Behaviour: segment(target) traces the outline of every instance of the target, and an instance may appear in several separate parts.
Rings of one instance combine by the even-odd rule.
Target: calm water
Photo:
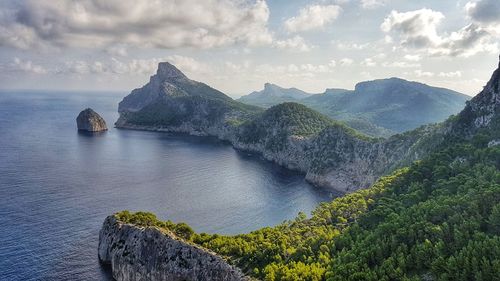
[[[263,226],[275,225],[286,219],[291,219],[300,211],[310,212],[318,203],[329,199],[330,195],[307,184],[302,176],[267,162],[258,157],[235,151],[232,147],[213,139],[149,132],[119,130],[112,128],[106,133],[92,136],[77,133],[75,119],[80,110],[90,106],[103,116],[110,127],[117,118],[117,103],[125,93],[53,93],[16,92],[0,94],[0,280],[110,280],[109,270],[100,266],[97,259],[98,232],[105,216],[124,209],[153,211],[161,218],[187,222],[197,231],[231,234],[247,232]]]

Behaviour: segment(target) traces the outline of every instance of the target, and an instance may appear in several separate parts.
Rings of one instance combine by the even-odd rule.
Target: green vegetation
[[[322,94],[295,96],[285,94],[286,89],[274,87],[281,95],[266,90],[248,95],[238,99],[246,103],[265,107],[269,107],[285,102],[295,102],[303,104],[333,119],[344,122],[350,127],[370,136],[377,137],[387,137],[393,134],[411,130],[425,124],[444,121],[450,115],[458,113],[464,106],[468,96],[446,89],[433,87],[423,84],[394,78],[362,82],[357,84],[354,90],[336,89],[328,89]]]
[[[247,143],[254,143],[265,142],[266,148],[272,151],[282,150],[282,146],[287,143],[286,138],[290,136],[309,137],[313,136],[330,127],[339,128],[348,134],[359,138],[368,139],[367,137],[358,133],[354,130],[319,113],[301,104],[291,102],[287,102],[270,108],[256,118],[241,125],[238,135],[240,142]]]
[[[253,106],[240,103],[232,100],[212,99],[201,96],[181,96],[166,100],[160,99],[156,102],[149,105],[137,112],[130,112],[124,113],[127,123],[136,125],[165,127],[170,126],[178,126],[185,122],[190,122],[195,125],[202,126],[208,126],[224,119],[224,115],[233,111],[239,112],[238,116],[231,119],[234,124],[240,124],[262,111],[260,108]]]
[[[500,146],[487,147],[477,141],[476,144],[455,144],[389,176],[382,178],[369,189],[359,191],[320,205],[308,220],[303,213],[294,220],[285,222],[275,227],[267,227],[247,234],[232,236],[197,234],[186,236],[192,241],[225,256],[252,276],[266,280],[488,280],[497,280],[500,270]],[[127,221],[145,225],[157,225],[176,230],[175,225],[169,222],[159,224],[154,216],[141,215],[136,218],[132,215]]]
[[[289,102],[290,103],[285,103],[272,107],[263,114],[260,121],[269,123],[275,125],[279,128],[283,128],[288,129],[290,134],[302,136],[309,136],[317,133],[329,125],[333,124],[334,121],[327,117],[303,105],[297,103]]]
[[[194,236],[194,232],[190,226],[185,223],[179,223],[175,224],[169,220],[167,221],[162,221],[158,220],[155,214],[147,212],[140,212],[132,213],[127,210],[125,210],[115,214],[115,216],[119,221],[145,227],[150,227],[152,226],[162,228],[168,230],[172,232],[176,235],[184,239],[189,241]]]

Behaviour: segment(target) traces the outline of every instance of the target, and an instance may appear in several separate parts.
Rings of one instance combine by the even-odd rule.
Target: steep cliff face
[[[107,128],[106,123],[102,117],[93,110],[90,108],[88,108],[80,112],[76,119],[77,125],[78,130],[82,131],[93,132],[105,131]]]
[[[118,281],[146,280],[153,281],[157,280],[168,281],[190,281],[215,280],[226,281],[248,280],[239,269],[228,264],[223,258],[208,250],[184,241],[168,231],[155,227],[141,227],[120,222],[115,216],[109,216],[105,220],[99,235],[99,243],[98,252],[99,260],[103,263],[111,265],[113,278]]]
[[[471,136],[483,128],[491,128],[498,129],[491,132],[496,136],[500,136],[500,63],[499,68],[495,71],[487,84],[481,92],[469,101],[462,112],[458,115],[456,120],[452,125],[453,131],[457,134],[467,137]]]

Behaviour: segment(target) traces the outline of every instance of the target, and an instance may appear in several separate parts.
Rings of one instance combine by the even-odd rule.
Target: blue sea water
[[[100,265],[97,258],[98,233],[105,216],[124,209],[152,211],[162,219],[186,222],[199,232],[233,234],[246,232],[265,226],[271,226],[295,217],[299,211],[309,212],[319,203],[330,199],[332,195],[305,182],[303,175],[281,168],[256,156],[236,151],[229,145],[215,139],[151,132],[120,130],[112,128],[117,116],[117,104],[126,93],[42,92],[0,92],[0,280],[111,280],[109,269]],[[77,133],[75,119],[78,112],[90,106],[105,118],[110,131],[94,135]]]

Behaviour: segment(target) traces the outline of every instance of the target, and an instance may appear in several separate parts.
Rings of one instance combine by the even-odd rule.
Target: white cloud
[[[387,4],[388,0],[361,0],[361,6],[365,9],[371,9],[379,7],[384,6]]]
[[[165,60],[171,63],[181,70],[182,71],[193,73],[205,73],[210,71],[211,70],[210,66],[191,57],[176,55],[172,55],[174,56],[169,56],[164,59],[165,62]],[[157,63],[155,66],[155,71],[156,69]]]
[[[381,28],[384,32],[397,31],[401,32],[402,42],[405,45],[417,47],[421,47],[440,43],[441,39],[436,30],[437,26],[444,18],[444,14],[428,9],[423,9],[407,12],[392,11],[384,20],[381,26]]]
[[[364,59],[361,63],[362,66],[373,67],[377,65],[377,63],[371,58],[368,58]]]
[[[332,22],[338,17],[341,11],[340,7],[336,5],[312,5],[301,9],[298,15],[294,17],[287,19],[284,24],[286,29],[290,32],[298,32],[319,29]]]
[[[354,60],[349,58],[344,58],[340,60],[340,65],[343,66],[351,66],[354,62]]]
[[[165,48],[191,47],[198,48],[206,48],[237,43],[242,43],[251,45],[268,44],[272,42],[272,36],[267,27],[269,11],[265,0],[247,1],[215,0],[200,1],[194,0],[172,1],[101,0],[88,1],[84,0],[54,0],[48,1],[26,0],[9,6],[8,2],[0,3],[0,45],[4,45],[24,49],[41,47],[41,45],[56,46],[91,47],[107,47],[119,44],[125,44],[138,47]]]
[[[40,65],[38,65],[29,60],[23,60],[19,58],[15,57],[13,62],[8,65],[9,70],[13,72],[21,72],[37,74],[44,74],[48,73],[47,69]]]
[[[61,74],[71,73],[74,74],[115,74],[138,75],[150,75],[156,72],[159,63],[162,62],[167,61],[173,64],[181,70],[181,71],[189,73],[205,73],[210,71],[209,66],[190,57],[175,55],[162,58],[138,59],[121,60],[116,58],[112,58],[108,61],[104,62],[100,61],[89,61],[79,60],[66,62],[63,68],[53,72]]]
[[[386,17],[381,25],[381,29],[385,32],[397,32],[400,36],[400,44],[405,47],[421,49],[432,55],[460,56],[467,57],[474,55],[481,52],[494,53],[498,52],[498,44],[494,42],[491,34],[481,27],[476,24],[470,24],[459,30],[448,35],[438,35],[437,28],[444,18],[444,14],[428,9],[422,9],[408,12],[401,12],[393,11]]]
[[[383,68],[384,67],[403,68],[412,68],[421,67],[421,64],[417,63],[410,63],[403,61],[398,61],[394,62],[386,62],[382,63]]]
[[[119,45],[113,45],[108,47],[105,51],[109,54],[113,56],[120,56],[124,57],[128,55],[127,49],[125,45],[121,44],[117,44]]]
[[[417,77],[421,78],[422,77],[431,77],[435,76],[435,73],[431,72],[423,71],[419,69],[417,70],[415,70],[414,73]]]
[[[458,78],[462,77],[462,72],[460,71],[455,71],[453,72],[441,72],[437,75],[440,77],[451,78]]]
[[[405,59],[409,61],[417,62],[421,60],[422,59],[421,55],[416,54],[414,55],[412,55],[408,54],[404,56]]]
[[[343,42],[338,42],[336,45],[339,50],[363,50],[368,48],[371,46],[373,46],[369,43],[361,43]],[[335,45],[335,41],[331,43],[334,43]]]
[[[278,40],[274,42],[274,46],[277,48],[282,49],[289,49],[300,52],[306,52],[311,50],[312,46],[309,46],[301,36],[296,35],[292,38],[287,39],[283,40]]]

